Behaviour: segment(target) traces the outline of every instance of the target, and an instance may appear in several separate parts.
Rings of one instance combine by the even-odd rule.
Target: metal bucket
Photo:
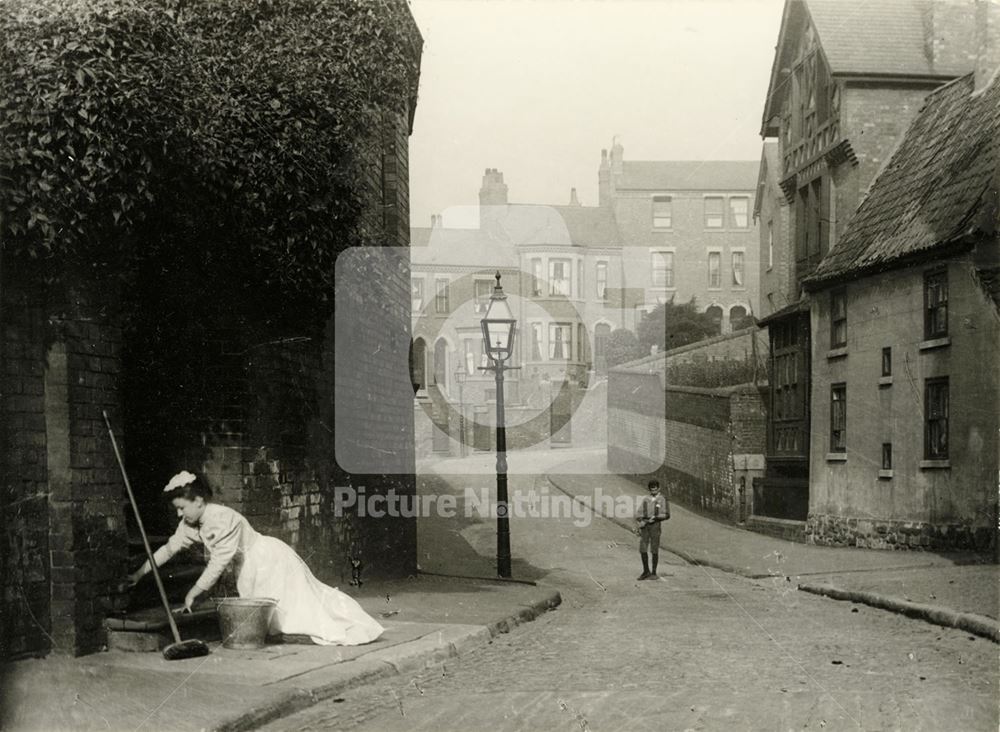
[[[277,605],[277,601],[269,598],[225,598],[218,604],[218,613],[221,633],[223,641],[223,647],[231,649],[257,649],[264,646],[271,620]]]

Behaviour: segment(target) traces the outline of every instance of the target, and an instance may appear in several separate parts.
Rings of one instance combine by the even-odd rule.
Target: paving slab
[[[384,636],[369,645],[350,647],[274,643],[255,650],[226,649],[218,642],[209,642],[211,654],[201,658],[166,661],[161,654],[114,651],[77,658],[53,656],[10,663],[0,668],[0,729],[57,732],[61,730],[245,730],[310,705],[357,684],[439,663],[488,642],[492,637],[559,605],[560,596],[553,588],[499,581],[418,576],[408,579],[369,584],[355,599],[387,628]]]

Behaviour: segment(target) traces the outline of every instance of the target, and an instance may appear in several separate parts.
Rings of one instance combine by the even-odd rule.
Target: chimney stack
[[[494,168],[487,168],[484,174],[480,191],[479,196],[481,206],[496,206],[507,205],[507,200],[508,188],[503,179],[503,173]]]
[[[610,170],[607,149],[601,149],[601,161],[599,169],[599,197],[598,204],[602,207],[611,205]]]
[[[1000,4],[989,0],[977,0],[976,7],[976,63],[974,73],[974,89],[978,91],[986,87],[995,74],[1000,70]]]
[[[577,191],[575,187],[571,187],[571,192],[569,205],[574,206],[579,206],[581,205],[578,199],[577,195]]]
[[[479,197],[480,228],[486,230],[495,229],[497,221],[505,215],[508,202],[508,186],[504,183],[502,172],[495,168],[487,168],[483,177]]]

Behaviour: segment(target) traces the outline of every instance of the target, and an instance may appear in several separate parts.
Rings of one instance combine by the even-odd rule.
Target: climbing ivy
[[[364,153],[390,116],[400,113],[415,90],[420,41],[403,0],[4,0],[0,9],[0,232],[6,253],[44,263],[47,274],[84,269],[125,277],[175,261],[189,269],[222,267],[248,281],[248,290],[283,291],[309,303],[330,302],[335,255],[351,244],[371,243],[377,234],[364,226]]]

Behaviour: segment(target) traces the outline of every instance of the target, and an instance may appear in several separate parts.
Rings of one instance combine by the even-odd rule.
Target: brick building
[[[993,69],[960,78],[932,92],[836,244],[804,283],[812,301],[811,316],[813,333],[811,481],[807,535],[814,542],[887,548],[988,549],[996,547],[1000,392],[1000,156],[1000,58]],[[983,78],[993,71],[992,84]]]
[[[154,327],[139,333],[123,332],[119,293],[106,281],[78,280],[78,287],[53,292],[42,287],[40,273],[28,263],[5,256],[0,271],[0,355],[2,438],[0,445],[0,527],[0,659],[55,653],[82,654],[100,650],[105,642],[103,618],[129,604],[122,582],[141,551],[101,412],[108,410],[123,446],[146,526],[159,541],[177,520],[162,498],[162,485],[172,472],[183,467],[205,471],[220,501],[244,513],[256,528],[291,542],[319,576],[339,582],[352,555],[361,555],[367,574],[405,574],[416,570],[414,519],[375,521],[333,515],[333,487],[365,485],[369,494],[388,491],[413,492],[412,392],[407,371],[409,336],[408,263],[376,256],[368,286],[338,293],[338,315],[355,326],[353,333],[330,322],[317,332],[297,333],[272,326],[280,318],[281,302],[268,311],[231,313],[224,302],[211,311],[156,314],[169,302],[171,277],[208,276],[210,282],[225,283],[227,272],[198,273],[164,259],[163,291],[152,286],[144,295]],[[382,247],[407,247],[409,235],[407,158],[416,100],[415,83],[358,145],[365,158],[365,225]],[[423,41],[407,10],[410,62],[418,69]],[[393,454],[393,465],[366,459],[363,446],[375,445]],[[339,413],[351,414],[350,430],[336,429]],[[344,350],[336,344],[347,336],[357,348]]]
[[[636,329],[644,314],[674,297],[679,303],[695,298],[701,310],[711,312],[725,333],[745,325],[757,310],[757,236],[751,215],[754,208],[756,162],[665,162],[623,161],[623,146],[616,143],[609,154],[604,150],[599,170],[599,205],[583,206],[572,189],[568,205],[511,204],[501,171],[486,169],[479,194],[479,228],[464,230],[444,228],[436,215],[430,228],[413,228],[412,272],[414,351],[413,369],[418,401],[425,396],[436,405],[424,410],[438,426],[436,451],[454,451],[445,436],[455,430],[443,421],[455,419],[453,401],[487,405],[496,395],[491,375],[477,370],[485,363],[478,329],[498,270],[519,322],[514,363],[523,368],[510,374],[506,396],[513,420],[526,425],[523,444],[580,442],[604,431],[599,425],[574,439],[568,419],[583,403],[583,390],[607,374],[605,344],[613,329]],[[483,413],[470,421],[479,427],[492,418]],[[474,442],[486,446],[490,436],[484,431]],[[456,382],[461,369],[465,380],[460,390]],[[511,432],[516,445],[519,433],[516,426]]]
[[[758,182],[767,200],[759,202],[762,256],[773,262],[771,271],[763,270],[767,316],[761,321],[770,331],[771,392],[768,424],[767,473],[754,509],[767,516],[804,521],[809,511],[811,374],[813,349],[808,298],[801,298],[802,283],[833,247],[877,172],[884,165],[930,91],[974,68],[977,40],[987,26],[978,16],[989,3],[897,0],[786,0],[764,109],[761,136],[777,141],[777,149],[766,143]]]
[[[622,305],[637,310],[639,317],[672,298],[680,304],[695,298],[700,310],[712,313],[724,333],[745,326],[748,317],[758,315],[758,236],[751,212],[755,209],[757,163],[750,161],[625,161],[623,146],[616,142],[609,153],[603,150],[599,173],[599,206],[612,210],[623,244],[621,256],[623,280],[636,294]]]

